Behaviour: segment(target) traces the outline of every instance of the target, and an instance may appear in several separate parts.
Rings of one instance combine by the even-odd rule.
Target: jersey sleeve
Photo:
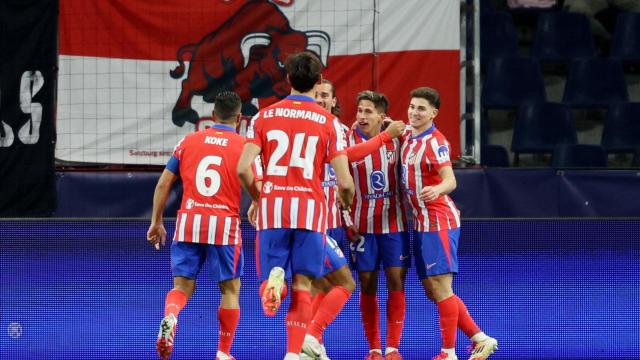
[[[262,181],[263,177],[263,170],[261,158],[261,155],[258,155],[255,159],[252,165],[252,169],[255,177],[255,181]]]
[[[186,140],[187,136],[185,136],[178,142],[174,148],[173,152],[172,157],[174,157],[179,161],[181,161],[185,147]]]
[[[452,166],[450,159],[450,146],[448,141],[443,137],[436,136],[430,139],[426,150],[426,154],[428,159],[432,166],[436,171],[442,167],[447,166]]]
[[[344,155],[346,146],[346,138],[341,123],[338,119],[334,117],[330,124],[329,137],[329,146],[327,156],[327,161],[330,161],[334,158],[339,155]]]
[[[166,165],[166,169],[177,175],[178,173],[179,175],[179,168],[180,162],[175,156],[171,156]]]
[[[346,149],[346,152],[349,162],[358,161],[363,159],[367,156],[375,152],[381,147],[386,144],[392,141],[391,137],[385,130],[379,134],[364,142],[351,146]]]
[[[255,144],[261,148],[262,148],[262,130],[263,122],[259,112],[251,119],[250,124],[247,129],[247,142]]]

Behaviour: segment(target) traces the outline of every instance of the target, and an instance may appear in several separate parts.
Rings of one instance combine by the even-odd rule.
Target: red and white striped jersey
[[[340,227],[342,222],[339,213],[339,205],[337,197],[338,195],[336,189],[337,182],[335,177],[335,173],[331,165],[327,163],[324,167],[323,179],[322,183],[323,189],[327,202],[327,228],[330,229]]]
[[[175,148],[173,157],[179,161],[178,174],[182,180],[183,192],[181,206],[178,211],[174,239],[178,241],[219,245],[230,245],[241,244],[239,209],[241,194],[241,186],[235,170],[246,139],[235,133],[235,129],[221,124],[217,124],[210,128],[187,135]]]
[[[260,154],[264,170],[262,188],[259,201],[258,229],[282,228],[305,229],[324,233],[327,228],[327,201],[322,185],[322,178],[325,164],[337,156],[344,154],[345,140],[341,125],[338,119],[320,106],[310,97],[299,95],[291,95],[277,103],[259,111],[248,133],[248,140],[261,148]]]
[[[354,224],[360,233],[372,233],[383,234],[397,232],[406,230],[406,221],[404,217],[402,200],[400,192],[399,176],[400,166],[399,159],[400,139],[394,139],[390,142],[385,144],[375,152],[358,161],[351,162],[351,170],[354,180],[356,192],[352,209],[352,216]],[[369,140],[359,129],[354,129],[348,135],[348,145],[352,146]]]
[[[337,228],[342,226],[342,218],[340,214],[340,210],[338,201],[337,184],[334,171],[330,163],[326,163],[324,167],[324,172],[322,184],[327,202],[328,211],[327,216],[327,227],[330,229]],[[345,135],[350,129],[345,125],[341,123],[341,126]]]
[[[436,200],[428,202],[421,201],[418,197],[422,188],[439,184],[442,180],[438,173],[439,168],[446,166],[451,166],[449,155],[449,143],[441,132],[437,130],[435,125],[416,136],[412,136],[410,128],[402,137],[403,141],[401,152],[402,160],[402,181],[407,198],[412,207],[414,218],[414,230],[422,232],[438,231],[442,229],[451,229],[460,227],[460,216],[459,211],[451,198],[447,195],[440,196]]]

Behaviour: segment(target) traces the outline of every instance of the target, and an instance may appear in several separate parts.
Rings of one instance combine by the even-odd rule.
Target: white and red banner
[[[324,76],[334,82],[341,107],[341,121],[351,125],[355,115],[355,95],[366,88],[383,92],[390,98],[390,117],[405,120],[410,90],[419,86],[430,86],[440,91],[442,104],[436,125],[450,140],[454,157],[459,154],[459,3],[455,1],[429,0],[287,0],[228,0],[104,1],[60,0],[60,64],[58,92],[56,157],[61,160],[78,162],[128,164],[164,164],[171,154],[173,146],[187,133],[195,130],[196,124],[211,117],[213,97],[221,90],[233,90],[240,94],[244,102],[243,113],[249,115],[259,107],[270,104],[289,93],[282,65],[288,54],[306,49],[315,52],[325,64]]]

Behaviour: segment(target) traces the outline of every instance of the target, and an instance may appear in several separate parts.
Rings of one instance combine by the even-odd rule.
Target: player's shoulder
[[[435,128],[432,134],[432,137],[438,139],[438,142],[442,142],[447,141],[446,137],[439,129]]]
[[[185,135],[178,143],[175,147],[182,147],[189,146],[193,143],[195,142],[202,137],[202,132],[205,130],[202,130],[198,131],[194,131]]]
[[[410,138],[412,133],[412,129],[410,125],[406,125],[404,130],[403,131],[400,136],[401,139],[406,139]]]

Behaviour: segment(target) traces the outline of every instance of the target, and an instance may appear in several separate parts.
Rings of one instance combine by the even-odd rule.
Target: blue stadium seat
[[[606,108],[610,104],[616,102],[624,102],[628,101],[628,92],[623,69],[620,61],[616,59],[602,58],[593,58],[589,59],[581,59],[573,61],[570,66],[563,97],[563,102],[573,107],[590,108]]]
[[[481,64],[491,58],[502,57],[518,57],[517,44],[517,37],[515,28],[511,14],[504,12],[485,13],[482,17],[480,37],[481,37]]]
[[[607,167],[607,154],[603,147],[596,145],[575,144],[571,145],[566,144],[556,146],[553,152],[551,163],[552,167],[564,168],[565,167]]]
[[[603,129],[601,144],[608,153],[633,153],[636,149],[640,148],[640,103],[618,103],[610,105]]]
[[[485,166],[492,167],[509,167],[509,158],[507,150],[503,146],[497,145],[483,145],[481,153],[481,164]]]
[[[491,0],[480,0],[480,10],[483,17],[486,13],[489,13],[493,11],[492,5],[491,4]]]
[[[539,15],[533,46],[531,52],[532,57],[537,58],[544,62],[559,62],[566,63],[577,58],[585,58],[592,57],[596,55],[595,47],[591,30],[587,17],[583,14],[564,12],[546,12]]]
[[[640,64],[640,13],[621,13],[618,17],[613,35],[610,56],[619,58],[626,63],[631,63]]]
[[[506,109],[519,107],[523,103],[531,101],[540,102],[546,101],[545,89],[539,63],[535,60],[527,58],[496,58],[488,61],[487,70],[483,84],[481,99],[483,107],[488,108],[499,108]]]
[[[519,108],[512,139],[511,151],[515,154],[514,163],[517,164],[519,153],[552,153],[557,145],[566,144],[577,144],[577,135],[574,124],[573,114],[570,108],[564,104],[554,103],[528,103]]]

